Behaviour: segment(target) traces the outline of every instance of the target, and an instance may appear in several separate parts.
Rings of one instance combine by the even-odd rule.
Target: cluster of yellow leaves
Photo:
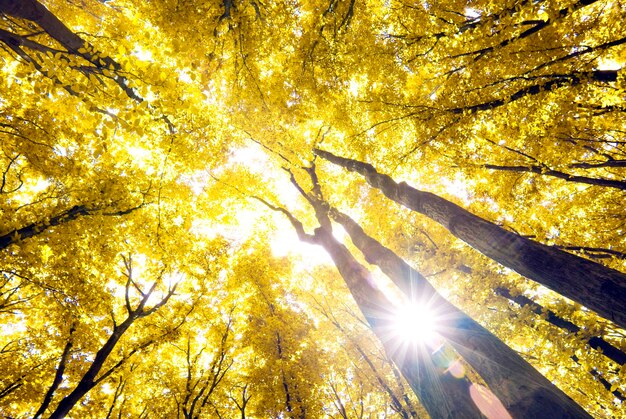
[[[68,340],[73,342],[65,373],[45,417],[74,389],[118,325],[156,284],[145,307],[154,307],[178,284],[171,298],[153,314],[136,320],[105,362],[102,371],[112,372],[72,410],[73,417],[128,416],[268,416],[357,416],[414,412],[420,409],[396,371],[361,324],[354,304],[325,259],[312,261],[315,250],[295,244],[280,257],[271,253],[282,236],[296,242],[290,225],[279,214],[269,214],[252,194],[289,208],[310,228],[315,218],[298,197],[281,165],[296,171],[310,162],[315,145],[377,164],[380,171],[451,199],[483,217],[549,244],[626,251],[623,191],[547,177],[549,169],[595,178],[625,180],[623,166],[601,165],[609,160],[626,160],[623,69],[608,83],[600,73],[609,62],[624,67],[622,2],[524,2],[520,5],[482,1],[408,4],[402,1],[261,2],[253,1],[89,1],[44,3],[62,22],[89,42],[75,54],[64,50],[48,35],[4,18],[1,25],[51,49],[27,63],[7,49],[1,50],[0,107],[0,237],[8,243],[0,254],[0,371],[0,412],[13,416],[34,414],[50,386]],[[623,332],[586,311],[504,269],[451,238],[443,228],[396,207],[358,178],[320,163],[322,190],[332,204],[356,217],[366,230],[428,274],[443,294],[485,324],[593,414],[617,416],[622,408],[612,391],[624,392],[624,368],[612,364],[577,337],[558,331],[534,313],[492,293],[499,285],[527,294],[561,316],[625,349]],[[541,174],[487,169],[486,164],[504,166],[542,166]],[[607,258],[600,261],[623,271],[625,259]],[[58,217],[77,207],[86,210],[77,217]],[[598,371],[611,385],[608,392],[591,371]],[[404,400],[399,413],[392,396]]]

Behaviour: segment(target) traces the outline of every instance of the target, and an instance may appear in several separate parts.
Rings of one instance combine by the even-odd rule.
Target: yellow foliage
[[[49,390],[53,396],[42,417],[48,417],[82,384],[97,356],[128,318],[130,323],[102,364],[87,394],[71,407],[71,417],[218,417],[385,417],[424,414],[411,391],[362,320],[354,303],[328,257],[312,245],[298,243],[290,223],[254,197],[291,211],[309,233],[318,225],[315,216],[293,186],[288,171],[309,190],[314,187],[301,167],[310,165],[316,147],[373,163],[381,172],[447,198],[482,217],[541,242],[565,248],[623,272],[626,268],[625,188],[597,184],[598,179],[626,183],[623,2],[522,2],[515,7],[499,2],[340,1],[71,1],[41,1],[69,32],[16,16],[2,19],[0,99],[0,411],[7,417],[33,417]],[[624,332],[613,323],[504,268],[454,239],[443,227],[396,206],[357,177],[318,160],[318,176],[324,198],[359,221],[363,228],[417,267],[448,297],[517,351],[595,417],[623,416],[626,370],[589,347],[582,334],[592,332],[625,351]],[[548,323],[548,310],[539,315],[493,293],[500,285],[516,290],[581,328],[578,338]],[[53,388],[54,375],[65,367],[61,383]]]

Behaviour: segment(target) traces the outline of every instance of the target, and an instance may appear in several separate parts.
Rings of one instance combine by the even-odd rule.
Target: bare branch
[[[76,329],[75,323],[71,324],[69,332],[69,335],[60,360],[52,383],[45,395],[42,403],[33,418],[40,418],[47,409],[54,396],[54,394],[60,385],[63,379],[63,375],[73,344],[73,334]]]

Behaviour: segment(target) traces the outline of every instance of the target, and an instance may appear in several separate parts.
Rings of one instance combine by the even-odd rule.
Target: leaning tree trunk
[[[557,418],[576,417],[589,417],[584,410],[498,338],[452,304],[447,301],[431,286],[423,275],[409,266],[404,260],[370,236],[350,217],[332,208],[329,215],[342,225],[355,245],[363,254],[368,262],[376,265],[412,300],[419,304],[426,303],[436,311],[442,323],[437,331],[447,339],[468,364],[480,375],[514,418],[543,417]]]
[[[359,308],[372,330],[383,345],[386,352],[401,372],[430,416],[434,418],[450,419],[465,418],[482,418],[480,411],[471,399],[470,392],[471,383],[467,377],[455,378],[446,367],[448,363],[436,358],[440,354],[433,356],[424,348],[414,347],[407,351],[398,350],[397,340],[392,340],[393,305],[376,285],[368,270],[355,259],[347,248],[333,237],[330,228],[330,223],[317,206],[316,213],[322,226],[316,229],[314,235],[305,233],[302,223],[284,208],[273,206],[261,198],[254,197],[273,210],[281,212],[289,219],[301,241],[322,246],[330,255]]]
[[[444,367],[447,363],[435,359],[438,355],[431,355],[425,348],[413,347],[406,351],[398,350],[396,342],[390,335],[393,319],[392,304],[376,286],[368,271],[356,261],[347,248],[336,240],[326,229],[322,228],[316,230],[316,243],[324,247],[331,257],[361,311],[392,360],[396,364],[424,407],[432,418],[478,418],[482,416],[470,396],[471,383],[466,377],[456,378]]]
[[[398,184],[390,176],[378,173],[372,165],[362,162],[337,156],[325,151],[316,149],[315,154],[333,163],[364,176],[370,185],[380,190],[389,198],[432,219],[448,229],[451,233],[488,257],[528,278],[533,280],[595,311],[600,315],[614,322],[622,328],[626,328],[626,274],[552,247],[531,240],[514,233],[471,213],[455,204],[431,193],[418,190],[403,182]]]
[[[130,98],[140,103],[144,101],[128,84],[128,80],[121,73],[123,69],[120,63],[110,57],[100,53],[91,45],[65,25],[60,19],[37,0],[0,0],[0,13],[16,18],[23,19],[37,25],[52,38],[66,49],[69,54],[79,56],[88,61],[99,71],[105,69],[115,72],[113,80],[126,94]],[[6,34],[10,37],[4,41],[17,44],[8,46],[12,48],[22,46],[24,36],[13,34]],[[170,121],[166,120],[169,127]]]
[[[23,0],[19,1],[11,0],[0,0],[0,12],[4,13],[10,16],[27,20],[37,24],[52,37],[71,52],[76,53],[85,46],[86,42],[66,26],[52,13],[42,4],[36,0]]]

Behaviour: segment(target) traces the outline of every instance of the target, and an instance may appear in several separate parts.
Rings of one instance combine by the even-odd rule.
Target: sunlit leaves
[[[0,320],[3,326],[0,342],[0,405],[13,416],[34,414],[48,389],[74,321],[74,347],[65,378],[53,400],[53,407],[73,388],[117,323],[126,317],[127,261],[132,260],[137,288],[131,284],[128,301],[135,308],[152,284],[156,284],[148,308],[178,284],[167,304],[129,329],[104,367],[113,365],[138,348],[76,408],[75,416],[177,416],[213,377],[209,372],[221,354],[228,369],[199,410],[200,416],[239,416],[244,405],[248,415],[353,415],[399,411],[384,383],[401,399],[403,385],[359,321],[354,304],[330,267],[328,258],[307,245],[297,245],[290,225],[251,196],[290,208],[310,228],[317,225],[282,168],[289,168],[301,182],[315,145],[371,162],[394,177],[446,197],[484,217],[550,245],[562,246],[623,271],[626,240],[622,192],[545,176],[547,168],[582,176],[624,180],[623,70],[625,54],[621,2],[520,2],[516,5],[482,1],[409,4],[401,1],[260,2],[256,1],[90,1],[46,1],[44,5],[85,43],[70,49],[30,21],[2,15],[1,27],[19,38],[18,46],[2,41],[0,91],[0,234],[8,244],[1,253]],[[492,292],[503,285],[522,293],[585,329],[623,347],[623,332],[570,302],[515,275],[452,239],[441,227],[394,206],[355,177],[319,163],[322,192],[334,206],[348,211],[387,245],[419,266],[445,296],[471,313],[593,413],[610,416],[620,409],[590,369],[610,381],[610,391],[623,391],[624,369],[610,364],[577,337],[558,332],[530,310],[515,307]],[[546,167],[543,173],[516,173],[486,169],[485,164]],[[56,217],[78,206],[86,208],[80,216],[56,223]],[[602,79],[597,71],[619,70],[615,79]],[[29,238],[11,232],[33,226]]]

